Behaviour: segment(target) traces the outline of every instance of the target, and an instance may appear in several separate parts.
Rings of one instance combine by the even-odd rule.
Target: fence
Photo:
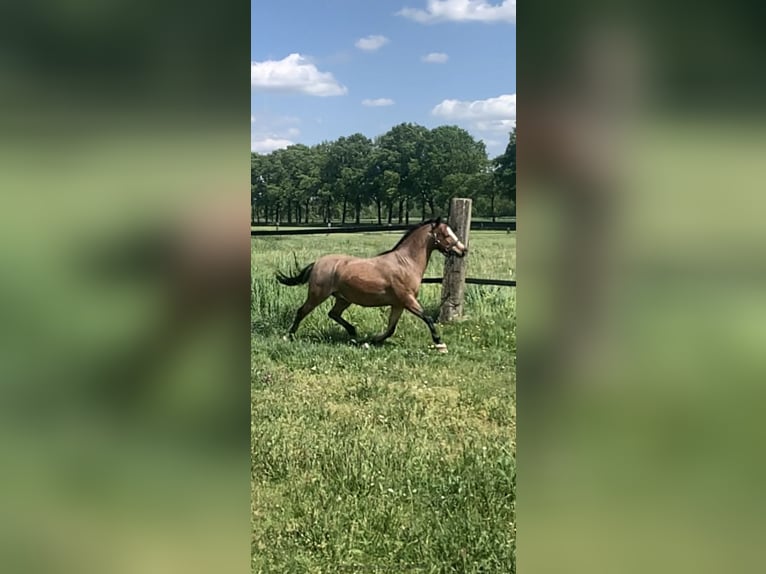
[[[443,277],[425,277],[421,282],[425,284],[442,284],[442,293],[439,320],[443,322],[449,321],[462,315],[465,284],[516,287],[516,280],[506,280],[466,277],[466,263],[464,258],[449,258],[445,264]],[[330,234],[343,233],[369,233],[405,231],[412,229],[411,225],[375,225],[366,225],[315,227],[308,228],[295,227],[281,228],[277,224],[274,229],[251,229],[251,237]],[[471,199],[454,198],[451,203],[449,225],[467,246],[469,242],[470,230],[503,230],[508,232],[516,230],[516,221],[500,222],[471,222]]]
[[[278,236],[322,234],[349,233],[397,232],[410,230],[413,225],[349,225],[322,227],[318,225],[301,226],[281,224],[283,225],[272,225],[273,229],[251,229],[251,236],[255,237],[264,236]],[[516,231],[516,220],[506,222],[473,222],[470,230],[485,230]]]

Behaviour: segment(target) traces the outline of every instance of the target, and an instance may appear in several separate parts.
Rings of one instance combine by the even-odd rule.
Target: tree
[[[487,165],[486,149],[483,142],[477,141],[465,130],[456,126],[440,126],[431,130],[427,135],[424,156],[422,161],[419,182],[419,189],[423,218],[426,218],[426,204],[433,216],[436,211],[435,199],[444,196],[438,192],[443,188],[445,178],[459,174],[468,175],[474,175],[484,171]],[[447,206],[442,204],[442,208]]]
[[[342,137],[329,144],[327,156],[323,166],[322,175],[323,182],[327,184],[335,199],[342,201],[341,222],[345,223],[347,218],[349,202],[353,205],[356,223],[359,222],[362,207],[365,197],[364,175],[368,167],[368,160],[372,150],[372,142],[364,135],[357,133],[347,137]]]
[[[515,126],[509,135],[509,140],[505,152],[493,160],[495,185],[500,195],[510,200],[512,204],[513,213],[515,214],[516,198],[516,128]]]
[[[333,207],[338,199],[345,196],[340,185],[340,181],[341,171],[343,167],[343,152],[342,148],[345,141],[343,137],[338,140],[331,142],[326,142],[323,156],[320,168],[320,192],[319,192],[324,209],[324,223],[331,222],[334,210]]]
[[[282,188],[288,203],[288,223],[292,222],[292,217],[294,213],[296,222],[301,222],[302,211],[308,211],[312,196],[316,194],[318,186],[318,168],[316,160],[317,154],[315,148],[310,148],[301,144],[296,144],[288,147],[279,154],[285,173],[285,178]]]
[[[422,219],[447,211],[450,197],[465,196],[475,198],[475,215],[489,214],[494,217],[515,210],[515,129],[511,134],[506,152],[488,163],[483,142],[475,140],[468,132],[456,126],[440,126],[430,130],[417,124],[403,123],[393,127],[373,141],[359,133],[309,147],[299,143],[267,154],[251,153],[251,198],[253,222],[309,222],[313,217],[328,222],[338,217],[345,224],[352,215],[357,224],[365,217],[374,216],[381,225],[385,213],[388,223],[392,223],[396,209],[398,222],[409,222],[411,209],[419,209]]]
[[[365,177],[373,149],[373,143],[369,138],[357,132],[347,139],[347,161],[348,171],[345,172],[344,183],[349,198],[353,200],[354,207],[355,223],[360,224],[362,205],[368,203],[370,198],[371,186]]]
[[[392,128],[381,137],[379,143],[380,147],[388,151],[392,162],[392,170],[399,174],[399,181],[396,196],[399,208],[398,213],[398,223],[402,222],[403,210],[406,223],[409,223],[410,203],[412,198],[420,192],[421,161],[423,157],[424,145],[428,132],[427,128],[417,124],[403,123]]]
[[[266,198],[266,182],[263,176],[264,168],[264,157],[255,153],[251,153],[251,220],[252,224],[260,223],[261,215],[260,209],[263,208]]]

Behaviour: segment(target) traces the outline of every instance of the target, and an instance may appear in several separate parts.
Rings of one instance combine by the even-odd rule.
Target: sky
[[[516,116],[516,0],[251,0],[251,150],[262,154],[296,143],[311,145],[359,132],[372,139],[400,123],[411,122],[431,128],[441,125],[458,125],[485,143],[490,158],[503,152]]]

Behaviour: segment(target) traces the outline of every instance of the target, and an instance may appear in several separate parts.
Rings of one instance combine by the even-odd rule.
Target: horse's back
[[[347,255],[339,254],[330,254],[318,258],[314,263],[314,267],[312,271],[311,283],[318,286],[332,286],[333,290],[339,279],[340,274],[349,261],[357,260],[359,258]]]

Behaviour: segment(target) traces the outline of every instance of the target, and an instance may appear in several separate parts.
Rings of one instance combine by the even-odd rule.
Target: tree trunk
[[[308,198],[305,202],[305,213],[304,211],[305,219],[305,223],[309,223],[309,212],[310,208],[309,207],[309,201]]]
[[[359,194],[357,194],[355,200],[355,224],[358,225],[360,224],[361,201],[361,198]]]
[[[410,201],[409,197],[408,197],[405,202],[405,224],[409,226],[410,220]]]
[[[378,225],[382,225],[381,210],[381,203],[380,199],[376,199],[377,213]]]
[[[435,216],[435,207],[434,200],[433,196],[431,196],[428,201],[429,206],[430,210],[430,216],[433,217]]]
[[[492,193],[490,197],[491,204],[490,208],[491,210],[491,218],[493,223],[496,222],[495,207],[495,193]]]
[[[426,201],[425,196],[421,196],[421,221],[425,221],[426,219]]]
[[[402,197],[399,201],[398,210],[398,224],[402,224],[403,218],[404,200]]]
[[[295,217],[296,223],[300,223],[301,221],[301,205],[300,201],[296,201],[295,204]]]
[[[347,210],[347,197],[348,196],[344,195],[343,202],[342,213],[341,224],[345,224],[346,222]]]
[[[290,224],[292,223],[292,200],[288,199],[287,202],[286,209],[287,219],[287,223]]]
[[[387,209],[388,213],[387,222],[389,225],[392,224],[393,206],[393,201],[389,201],[387,204]]]

